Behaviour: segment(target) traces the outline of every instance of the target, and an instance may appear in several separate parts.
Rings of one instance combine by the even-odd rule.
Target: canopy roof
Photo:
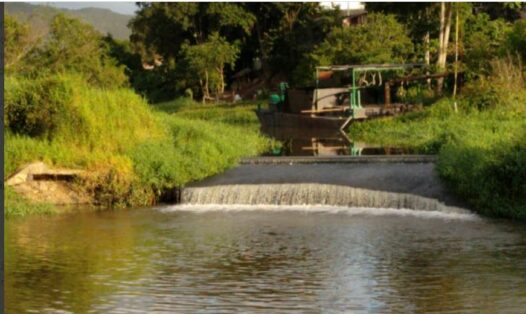
[[[424,67],[426,64],[418,63],[414,63],[412,64],[374,64],[352,65],[339,65],[321,66],[317,66],[316,68],[317,72],[319,70],[341,71],[346,71],[350,70],[361,71],[383,71],[405,69],[419,67]]]

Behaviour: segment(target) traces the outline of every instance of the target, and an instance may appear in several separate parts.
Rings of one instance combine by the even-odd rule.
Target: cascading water
[[[426,211],[433,211],[445,213],[470,214],[469,211],[456,207],[446,205],[434,199],[409,194],[378,191],[345,186],[322,184],[260,184],[254,185],[245,184],[241,185],[223,185],[204,187],[191,187],[183,190],[181,196],[181,204],[204,205],[210,204],[221,205],[271,205],[275,206],[294,205],[314,205],[344,207],[407,209]]]

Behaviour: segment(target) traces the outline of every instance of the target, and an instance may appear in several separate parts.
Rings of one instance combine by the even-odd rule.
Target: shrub
[[[68,104],[72,101],[72,87],[58,77],[53,77],[38,80],[16,79],[6,79],[6,85],[5,108],[5,124],[14,132],[18,134],[25,134],[34,137],[43,137],[50,138],[56,131],[61,121],[65,117]]]
[[[523,20],[517,20],[514,24],[511,31],[508,34],[506,44],[507,49],[513,52],[520,53],[523,61],[526,62],[526,20],[522,19]]]

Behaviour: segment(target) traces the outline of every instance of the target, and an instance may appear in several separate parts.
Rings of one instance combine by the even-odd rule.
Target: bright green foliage
[[[48,73],[58,73],[73,72],[83,75],[90,83],[104,88],[119,87],[126,85],[127,79],[122,68],[116,66],[115,61],[107,56],[107,52],[103,48],[101,44],[101,36],[92,26],[83,23],[78,20],[59,14],[51,21],[49,37],[43,44],[32,52],[26,61],[32,68],[33,74],[42,75]]]
[[[504,89],[500,95],[508,94],[507,96],[494,98],[497,102],[490,105],[481,105],[477,103],[489,94],[484,90],[474,89],[473,94],[467,93],[464,98],[458,100],[458,112],[455,112],[453,101],[445,99],[421,112],[417,112],[394,118],[381,119],[353,125],[350,132],[352,138],[363,141],[412,148],[424,153],[439,153],[438,171],[454,191],[480,212],[489,215],[522,219],[526,219],[526,174],[524,168],[526,157],[525,135],[526,131],[526,93],[524,89]]]
[[[65,118],[64,113],[65,113],[67,104],[72,102],[72,92],[71,87],[64,81],[54,77],[45,79],[35,80],[7,78],[5,85],[6,86],[5,101],[5,123],[7,127],[15,133],[24,134],[34,137],[40,137],[49,138],[56,132],[61,120]]]
[[[515,140],[500,139],[493,132],[474,130],[469,131],[477,134],[477,140],[470,138],[457,143],[451,143],[444,146],[440,153],[438,167],[439,172],[455,192],[483,214],[494,216],[526,220],[526,172],[524,166],[526,162],[526,149],[524,139],[517,136]],[[526,126],[515,120],[514,130],[524,133]],[[516,117],[524,120],[526,115]],[[480,143],[481,141],[490,143]]]
[[[322,44],[313,52],[312,57],[319,65],[342,64],[396,63],[401,63],[409,59],[412,49],[412,44],[403,27],[392,15],[372,14],[368,16],[366,24],[354,27],[340,28],[336,28],[330,33]]]
[[[210,29],[216,32],[225,27],[236,28],[241,28],[245,34],[249,34],[256,19],[254,15],[247,11],[241,6],[234,3],[218,2],[208,3],[208,6],[206,12],[209,17]]]
[[[141,144],[132,150],[131,155],[135,170],[143,184],[150,186],[158,193],[164,189],[184,185],[190,181],[202,179],[222,171],[234,165],[242,156],[254,156],[264,150],[267,143],[263,138],[259,136],[257,130],[247,130],[241,127],[220,123],[209,123],[202,120],[193,120],[165,114],[159,114],[162,118],[164,124],[168,126],[171,133],[171,139]]]
[[[161,136],[162,132],[156,125],[156,121],[143,100],[131,91],[126,89],[119,89],[108,91],[94,87],[87,86],[83,79],[77,76],[65,75],[58,75],[34,80],[9,78],[6,80],[5,103],[5,110],[6,124],[12,132],[33,137],[39,137],[58,142],[77,144],[93,149],[96,147],[103,151],[124,151],[135,142],[141,141],[150,137]]]
[[[91,174],[83,183],[84,188],[93,194],[98,203],[109,206],[144,205],[154,203],[163,190],[217,173],[233,165],[240,157],[255,155],[265,150],[268,143],[260,134],[255,124],[250,124],[255,118],[251,106],[240,106],[236,109],[225,106],[214,107],[213,115],[207,114],[206,109],[213,107],[196,105],[192,100],[171,110],[173,114],[152,111],[143,99],[127,89],[104,90],[89,85],[79,76],[59,75],[35,80],[8,78],[6,86],[6,160],[4,170],[7,177],[25,163],[41,160],[51,165],[87,169]],[[41,208],[10,198],[8,205],[18,211],[31,211]],[[197,106],[205,110],[195,111],[189,109]],[[166,109],[175,107],[170,104],[159,107]],[[221,122],[216,122],[218,117],[222,117]],[[235,111],[238,116],[228,114]],[[205,121],[211,117],[213,121]]]
[[[197,76],[203,97],[209,98],[212,90],[216,94],[223,93],[225,88],[224,68],[226,64],[232,68],[237,58],[239,51],[237,47],[229,43],[217,33],[212,33],[205,43],[194,45],[185,45],[182,49],[182,55],[187,65],[186,70],[193,76]]]
[[[306,55],[301,66],[297,69],[302,73],[295,72],[298,81],[304,84],[308,84],[312,82],[312,74],[315,66],[320,65],[343,64],[363,64],[386,63],[403,63],[409,60],[413,51],[413,45],[407,34],[403,26],[397,21],[393,15],[386,15],[378,13],[368,15],[366,24],[349,27],[339,27],[333,28],[322,43],[311,53]]]
[[[465,61],[465,69],[469,76],[473,76],[488,75],[491,70],[491,66],[490,61],[495,58],[504,54],[506,49],[505,44],[506,35],[509,31],[509,24],[502,19],[490,20],[488,15],[482,13],[480,14],[470,14],[463,24],[464,34],[462,43],[464,47]]]
[[[43,203],[38,203],[32,202],[26,199],[22,196],[16,193],[12,188],[7,186],[5,189],[5,193],[4,195],[5,199],[4,218],[20,217],[32,214],[51,214],[56,212],[56,209],[52,205]]]
[[[188,98],[179,98],[173,101],[153,105],[156,110],[168,113],[177,113],[177,116],[182,118],[195,120],[195,119],[241,126],[245,127],[249,127],[257,131],[259,128],[259,122],[254,112],[257,106],[253,103],[225,104],[209,104],[203,105],[195,102]]]
[[[34,34],[31,34],[31,30],[27,24],[18,22],[16,19],[8,15],[5,15],[4,24],[4,69],[8,72],[19,70],[23,65],[23,61],[27,54],[38,44],[39,40]]]

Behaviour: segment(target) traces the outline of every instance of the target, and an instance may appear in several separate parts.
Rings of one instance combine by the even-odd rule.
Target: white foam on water
[[[406,216],[431,219],[462,220],[468,220],[472,221],[482,219],[474,213],[465,213],[442,211],[423,210],[400,208],[384,208],[362,207],[329,206],[324,204],[308,205],[282,205],[260,204],[255,205],[241,204],[180,204],[155,208],[163,213],[178,212],[193,212],[197,213],[218,212],[237,212],[256,211],[277,212],[292,211],[306,213],[316,213],[343,214],[353,216]]]

